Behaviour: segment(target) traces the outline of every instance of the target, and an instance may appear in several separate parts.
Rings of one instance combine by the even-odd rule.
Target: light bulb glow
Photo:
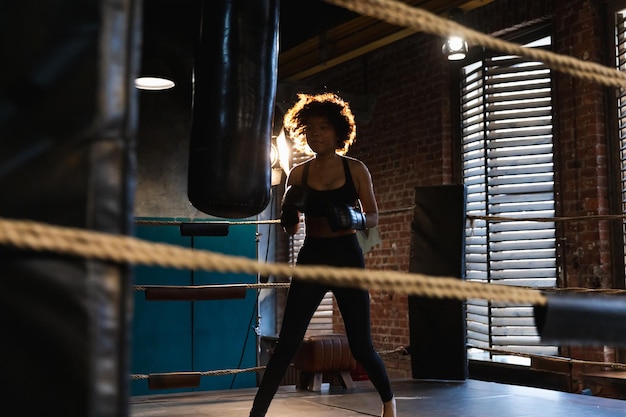
[[[455,52],[459,51],[463,49],[465,43],[463,39],[459,37],[454,36],[449,38],[448,43],[449,49],[451,52]]]

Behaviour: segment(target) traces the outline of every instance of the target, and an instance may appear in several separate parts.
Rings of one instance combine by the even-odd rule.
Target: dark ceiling
[[[320,0],[282,0],[280,4],[280,17],[279,32],[280,50],[288,50],[303,42],[324,32],[332,27],[357,17],[360,15],[343,8],[329,4]],[[146,46],[150,47],[155,43],[165,41],[169,38],[183,43],[194,43],[199,25],[199,17],[202,0],[149,0],[143,2],[144,16],[144,38]],[[208,0],[207,3],[210,7],[212,1]]]
[[[144,61],[160,60],[167,64],[175,77],[187,77],[199,34],[202,0],[148,0],[143,2],[144,13],[143,18],[143,44],[142,53]],[[279,45],[279,51],[292,49],[308,39],[312,38],[334,26],[359,16],[345,9],[331,5],[320,0],[283,0],[280,4]],[[207,0],[206,4],[211,5],[211,0]]]
[[[280,5],[279,38],[279,64],[278,75],[279,81],[293,82],[327,68],[329,60],[336,64],[355,58],[355,50],[362,54],[414,33],[414,31],[388,24],[377,19],[359,15],[343,8],[329,4],[321,0],[281,0]],[[203,2],[210,8],[214,0],[144,0],[143,5],[143,68],[149,62],[160,61],[166,65],[177,83],[185,92],[191,89],[192,70],[196,44],[199,35],[201,9]],[[495,0],[402,0],[410,5],[423,8],[437,14],[444,15],[454,8],[470,9],[483,6]]]
[[[292,49],[301,43],[318,35],[327,31],[331,28],[355,18],[359,17],[359,15],[348,10],[317,0],[283,0],[281,4],[279,35],[281,51]]]

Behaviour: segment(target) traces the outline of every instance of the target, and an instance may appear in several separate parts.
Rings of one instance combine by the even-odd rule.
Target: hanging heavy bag
[[[188,198],[193,206],[204,213],[224,218],[241,218],[257,215],[269,203],[271,183],[270,155],[272,122],[277,80],[279,0],[204,0],[203,5],[201,33],[194,63],[194,88],[188,174]]]

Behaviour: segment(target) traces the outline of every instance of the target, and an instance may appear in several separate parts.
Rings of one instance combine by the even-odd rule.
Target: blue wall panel
[[[257,312],[256,290],[247,290],[245,299],[207,301],[194,303],[194,364],[197,369],[210,370],[248,368],[256,366],[256,334],[254,330]],[[220,237],[208,237],[194,238],[194,248],[256,259],[256,225],[236,225],[230,226],[228,238]],[[206,377],[201,380],[201,389],[207,390],[252,387],[256,386],[256,373],[242,373],[235,375]],[[256,275],[228,273],[214,273],[195,271],[194,281],[196,285],[239,283],[256,283]]]
[[[144,291],[134,291],[133,331],[131,345],[131,374],[147,375],[151,373],[219,370],[226,369],[247,368],[256,366],[256,335],[254,331],[256,312],[256,290],[247,290],[245,299],[197,301],[146,301]],[[135,235],[140,239],[167,243],[200,250],[205,250],[256,259],[256,225],[230,225],[228,237],[181,237],[178,225],[137,225]],[[135,285],[190,285],[244,283],[256,283],[256,275],[183,270],[139,266],[135,268]],[[147,380],[131,381],[131,395],[160,394],[164,393],[252,387],[256,386],[256,373],[243,373],[238,375],[215,376],[201,376],[201,387],[163,390],[149,390]]]

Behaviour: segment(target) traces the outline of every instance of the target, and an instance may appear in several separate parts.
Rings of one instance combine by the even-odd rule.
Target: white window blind
[[[528,62],[517,56],[494,56],[466,66],[462,69],[461,103],[463,175],[468,191],[467,215],[479,217],[468,224],[466,230],[466,279],[471,281],[533,287],[554,287],[556,283],[556,247],[554,223],[549,221],[532,221],[486,220],[486,216],[521,219],[532,218],[548,219],[554,216],[554,202],[551,85],[551,71],[540,62]],[[542,345],[535,326],[532,305],[489,302],[485,300],[467,300],[467,336],[469,358],[529,364],[529,359],[519,355],[501,354],[496,351],[543,354],[557,354],[557,347]],[[543,47],[551,45],[549,36],[526,46]]]

